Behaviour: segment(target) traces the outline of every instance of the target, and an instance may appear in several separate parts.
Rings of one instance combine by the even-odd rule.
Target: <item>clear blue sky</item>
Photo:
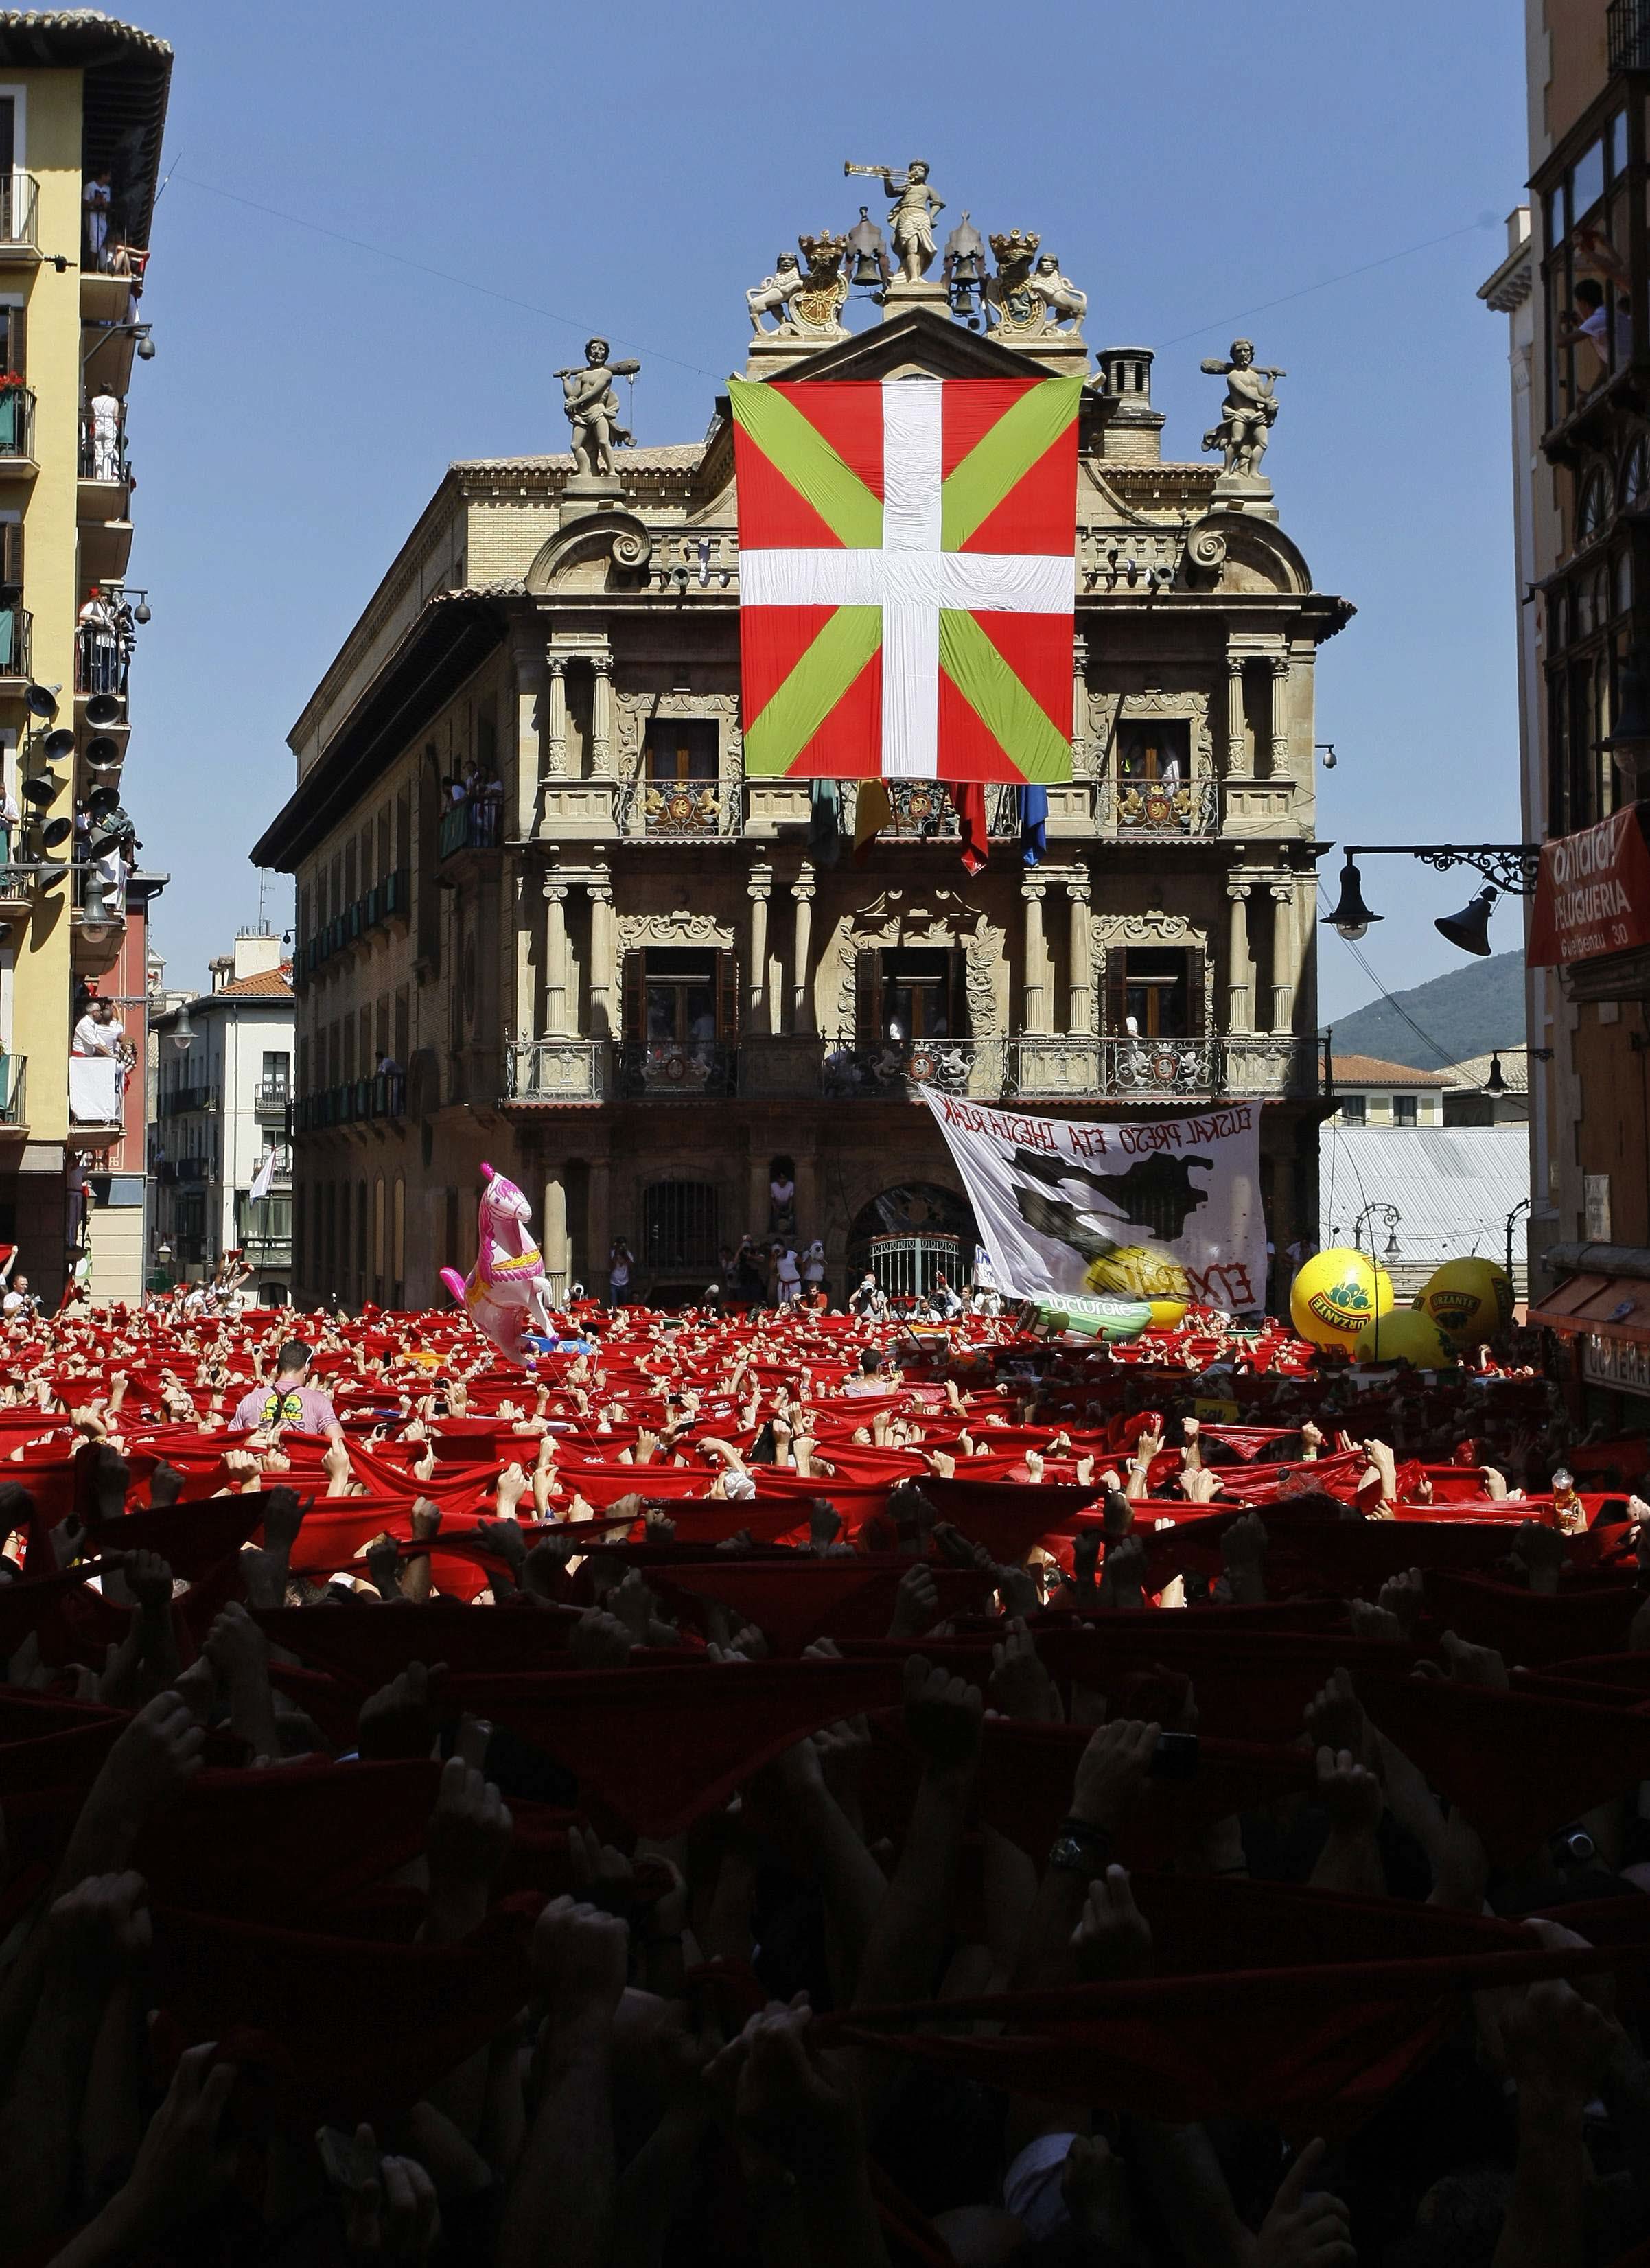
[[[206,959],[260,909],[247,849],[291,790],[285,733],[451,458],[560,449],[567,433],[552,372],[596,329],[645,363],[634,401],[640,441],[696,438],[748,332],[742,295],[800,230],[848,225],[869,184],[844,182],[841,163],[929,158],[939,192],[983,229],[1035,228],[1090,298],[1089,340],[1153,345],[1167,454],[1194,458],[1218,394],[1197,364],[1241,330],[1289,373],[1267,469],[1317,582],[1359,608],[1319,666],[1319,738],[1337,742],[1341,764],[1321,781],[1320,833],[1341,840],[1514,839],[1518,832],[1506,324],[1476,300],[1524,179],[1521,12],[1504,0],[1391,0],[1380,11],[1286,0],[1235,17],[1227,0],[932,7],[843,0],[817,22],[748,0],[694,10],[645,0],[595,10],[527,0],[288,0],[277,10],[205,0],[154,0],[136,18],[176,48],[166,166],[144,303],[159,352],[136,372],[129,422],[140,485],[131,577],[150,585],[154,615],[137,655],[129,787],[148,864],[173,873],[154,924],[172,984],[203,981]],[[1472,880],[1389,859],[1367,877],[1384,921],[1363,948],[1390,990],[1462,964],[1430,924],[1469,896]],[[1324,1012],[1360,1005],[1374,988],[1325,932]],[[267,911],[284,927],[291,886],[272,877]],[[1511,908],[1492,928],[1498,950],[1518,941]]]

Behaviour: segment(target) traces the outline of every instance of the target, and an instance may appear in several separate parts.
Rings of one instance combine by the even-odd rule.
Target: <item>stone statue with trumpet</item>
[[[902,172],[896,167],[844,163],[844,174],[881,178],[892,203],[888,217],[889,231],[903,282],[920,284],[936,255],[935,219],[945,205],[928,186],[929,167],[925,161],[914,160]]]

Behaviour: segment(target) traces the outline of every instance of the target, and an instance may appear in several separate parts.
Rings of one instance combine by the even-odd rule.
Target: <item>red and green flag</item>
[[[748,775],[1053,784],[1071,779],[1077,424],[1082,379],[731,382],[738,490],[745,765]]]

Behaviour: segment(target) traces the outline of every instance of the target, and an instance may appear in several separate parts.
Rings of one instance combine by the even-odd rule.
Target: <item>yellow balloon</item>
[[[1514,1310],[1514,1289],[1504,1269],[1488,1257],[1470,1256],[1445,1262],[1434,1271],[1415,1302],[1417,1309],[1429,1316],[1449,1338],[1457,1342],[1491,1336],[1511,1323]]]
[[[1384,1315],[1394,1308],[1394,1296],[1390,1278],[1384,1270],[1374,1267],[1364,1254],[1351,1248],[1332,1248],[1311,1257],[1296,1274],[1291,1290],[1291,1315],[1297,1333],[1320,1345],[1352,1349],[1364,1326],[1378,1314]]]
[[[1408,1362],[1416,1368],[1433,1370],[1453,1366],[1457,1359],[1454,1347],[1431,1316],[1413,1308],[1396,1311],[1365,1326],[1352,1350],[1358,1362]]]

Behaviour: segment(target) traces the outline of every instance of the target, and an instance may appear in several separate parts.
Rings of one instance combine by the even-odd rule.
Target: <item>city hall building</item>
[[[1018,229],[984,244],[964,222],[930,265],[900,215],[926,179],[913,167],[892,220],[896,264],[868,217],[841,237],[807,238],[750,293],[749,378],[915,382],[1081,372],[1072,783],[1051,787],[1041,859],[1027,864],[1019,790],[989,788],[990,865],[970,879],[947,789],[919,779],[892,784],[893,821],[856,861],[853,788],[746,776],[742,757],[734,448],[727,399],[713,401],[702,442],[624,446],[603,342],[564,380],[573,452],[453,464],[291,732],[297,783],[252,856],[295,875],[294,1296],[415,1307],[444,1300],[437,1271],[474,1260],[478,1168],[486,1159],[528,1191],[552,1279],[605,1291],[612,1241],[629,1243],[633,1297],[698,1292],[745,1232],[768,1232],[775,1185],[794,1184],[794,1242],[823,1241],[834,1293],[869,1263],[899,1282],[940,1264],[971,1269],[973,1220],[917,1086],[1073,1116],[1141,1119],[1233,1102],[1258,1112],[1267,1216],[1278,1249],[1315,1220],[1317,1129],[1328,1108],[1315,993],[1315,659],[1353,609],[1320,590],[1281,525],[1260,455],[1287,398],[1243,342],[1211,371],[1205,453],[1165,457],[1148,349],[1086,345],[1084,297]]]

